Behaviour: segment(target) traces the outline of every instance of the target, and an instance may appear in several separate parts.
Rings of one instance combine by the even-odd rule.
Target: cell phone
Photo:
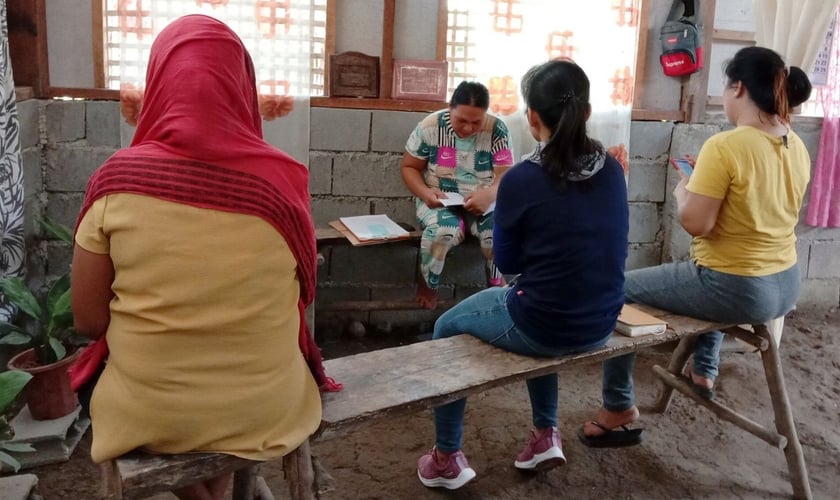
[[[693,172],[693,168],[690,162],[685,159],[671,158],[670,161],[674,168],[681,172],[687,176],[691,176]]]

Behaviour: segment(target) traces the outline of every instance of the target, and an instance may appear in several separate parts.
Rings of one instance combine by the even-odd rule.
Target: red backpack
[[[660,32],[660,39],[662,50],[660,61],[664,74],[668,76],[681,76],[691,74],[703,68],[703,53],[701,35],[697,25],[696,15],[697,11],[697,0],[675,0],[669,15]],[[682,16],[677,15],[682,8]]]

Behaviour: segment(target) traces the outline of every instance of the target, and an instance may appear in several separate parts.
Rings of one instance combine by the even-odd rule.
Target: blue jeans
[[[721,323],[759,324],[784,315],[793,310],[800,291],[800,273],[797,265],[776,274],[758,277],[739,276],[715,271],[695,264],[691,260],[630,271],[625,274],[625,298],[628,303],[638,302],[678,314]],[[625,411],[634,405],[632,373],[636,355],[629,354],[604,361],[602,395],[604,408],[610,411]],[[693,370],[696,375],[714,379],[718,375],[719,353],[724,333],[716,331],[698,336],[693,355]]]
[[[433,339],[445,338],[466,333],[507,351],[529,356],[552,357],[590,350],[601,346],[606,340],[590,346],[583,346],[579,348],[558,350],[545,347],[528,338],[526,334],[517,328],[507,310],[506,297],[513,289],[509,287],[493,287],[481,291],[465,299],[439,317],[435,324]],[[558,380],[556,372],[526,380],[531,404],[533,426],[540,429],[557,426]],[[463,422],[466,405],[466,397],[435,408],[436,447],[442,452],[450,453],[462,448]]]

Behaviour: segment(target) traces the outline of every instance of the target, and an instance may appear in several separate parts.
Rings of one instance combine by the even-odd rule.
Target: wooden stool
[[[672,355],[667,370],[657,365],[653,367],[655,373],[661,378],[665,385],[653,409],[656,413],[667,411],[675,389],[723,419],[762,439],[775,447],[783,450],[788,466],[794,498],[811,499],[812,495],[801,445],[797,434],[781,367],[778,339],[780,339],[784,318],[780,317],[763,324],[752,325],[752,331],[738,326],[726,328],[721,331],[756,347],[760,351],[775,418],[775,431],[761,425],[714,400],[708,400],[696,394],[681,375],[696,342],[696,336],[682,338]]]

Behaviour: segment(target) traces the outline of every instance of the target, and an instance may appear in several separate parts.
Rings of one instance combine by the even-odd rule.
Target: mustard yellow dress
[[[137,448],[162,454],[205,451],[226,453],[253,460],[264,460],[288,454],[317,429],[321,418],[320,394],[298,347],[299,317],[297,305],[299,294],[295,260],[284,238],[270,225],[258,217],[189,206],[133,194],[111,194],[96,201],[80,222],[75,243],[92,253],[109,254],[116,268],[107,337],[111,356],[92,396],[91,411],[93,438],[91,453],[94,462],[103,462]]]

